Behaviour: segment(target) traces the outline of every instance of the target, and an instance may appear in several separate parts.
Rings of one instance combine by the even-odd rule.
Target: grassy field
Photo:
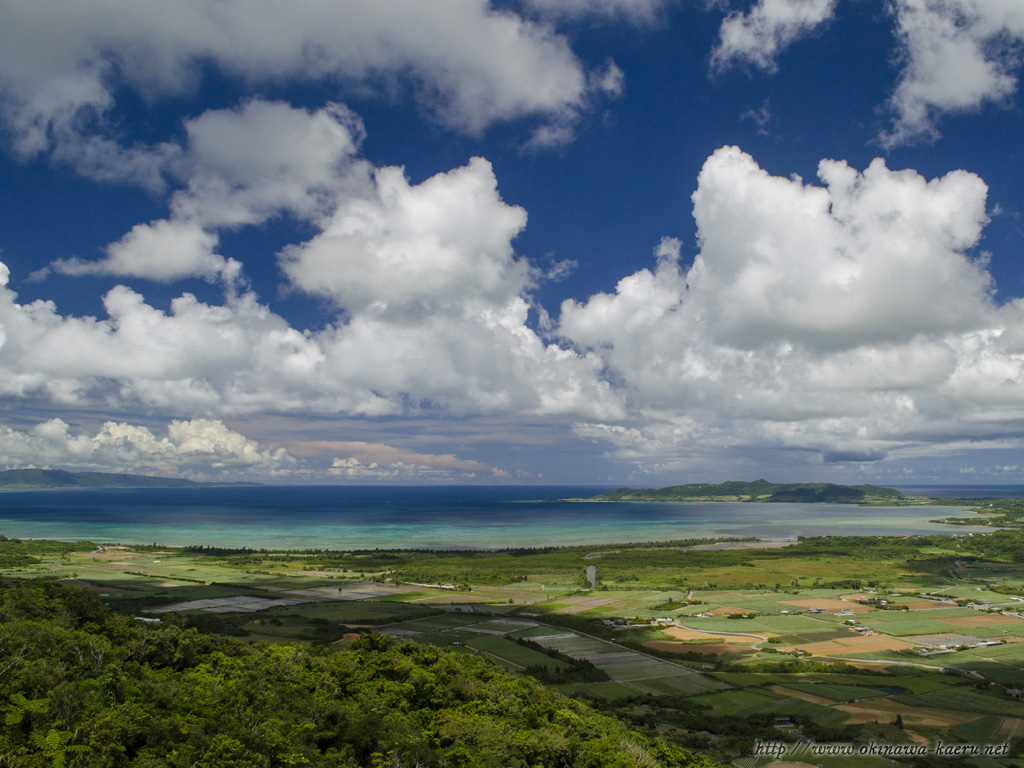
[[[976,649],[974,653],[983,657],[997,659],[1006,663],[1019,665],[1024,665],[1024,643],[1015,643]]]
[[[923,635],[964,635],[973,634],[973,632],[962,627],[939,621],[920,620],[911,618],[893,621],[878,621],[872,615],[859,620],[864,625],[876,629],[893,636],[901,637]]]
[[[737,618],[731,619],[723,617],[706,618],[696,617],[678,617],[677,621],[683,626],[709,632],[744,633],[786,635],[797,634],[803,631],[823,631],[831,629],[830,623],[815,618],[795,615],[762,615],[751,618]]]
[[[983,743],[990,743],[995,740],[995,735],[1002,725],[1003,718],[996,715],[986,715],[966,724],[954,726],[949,729],[952,735],[966,742]]]
[[[554,689],[571,696],[578,696],[591,699],[598,699],[611,702],[618,700],[636,697],[638,692],[636,688],[613,682],[603,682],[599,683],[586,683],[553,685]]]
[[[570,666],[566,662],[556,659],[532,649],[520,645],[503,637],[486,635],[478,635],[466,641],[466,645],[474,649],[509,662],[520,669],[524,669],[529,666],[543,666],[554,669],[566,669]]]
[[[945,621],[956,618],[973,617],[978,616],[978,611],[965,607],[951,607],[939,609],[912,611],[890,611],[884,610],[872,611],[870,615],[871,622],[879,624],[896,623],[910,620],[917,621]]]
[[[345,624],[381,624],[398,622],[421,618],[427,615],[437,614],[438,610],[430,607],[380,601],[318,602],[272,609],[263,615],[271,617],[281,614],[294,615],[304,619],[322,619]]]
[[[862,686],[833,683],[815,682],[811,683],[785,683],[788,688],[809,694],[817,697],[821,697],[835,702],[871,698],[889,695],[884,691]]]
[[[847,713],[839,709],[797,698],[785,697],[767,701],[737,710],[731,713],[733,717],[764,715],[783,716],[809,719],[824,725],[838,725],[847,719]]]
[[[973,713],[1006,716],[1019,716],[1023,713],[1021,703],[1008,698],[1005,694],[984,694],[973,690],[960,688],[955,690],[940,691],[924,694],[907,694],[894,697],[894,701],[912,706]]]
[[[453,614],[446,613],[423,619],[418,619],[401,623],[401,628],[406,631],[421,632],[430,632],[465,626],[468,624],[466,617],[460,614]]]
[[[714,693],[699,697],[698,702],[703,705],[711,707],[715,715],[722,716],[733,716],[743,709],[760,706],[768,702],[773,702],[786,697],[767,690],[748,690],[729,691],[718,693]]]

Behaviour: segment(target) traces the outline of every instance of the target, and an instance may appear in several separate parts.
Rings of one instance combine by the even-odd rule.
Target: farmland
[[[262,642],[337,643],[371,630],[487,659],[503,669],[532,676],[566,695],[584,698],[650,732],[724,760],[752,754],[754,740],[878,741],[923,744],[989,741],[1018,745],[1024,733],[1024,707],[1013,692],[1024,688],[1024,569],[1015,553],[1017,532],[1001,532],[984,537],[833,538],[809,539],[763,549],[742,541],[695,548],[700,542],[496,552],[210,552],[150,547],[104,548],[88,543],[0,541],[0,574],[9,579],[58,578],[99,593],[112,610]],[[596,583],[591,587],[583,571],[596,565]],[[842,757],[823,757],[824,765],[843,766]],[[779,731],[775,719],[792,724]]]

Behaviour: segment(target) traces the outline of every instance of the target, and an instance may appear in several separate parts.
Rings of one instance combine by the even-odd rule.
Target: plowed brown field
[[[694,630],[675,627],[664,629],[662,633],[677,640],[698,640],[750,645],[752,642],[756,642],[755,638],[747,636],[734,636],[723,634],[719,634],[708,632],[699,632]],[[767,637],[774,636],[774,633],[762,633]]]
[[[800,650],[808,652],[814,655],[839,656],[852,653],[862,653],[893,650],[900,650],[914,646],[914,644],[900,639],[880,635],[866,636],[852,635],[846,638],[838,638],[834,640],[808,644],[799,646]]]

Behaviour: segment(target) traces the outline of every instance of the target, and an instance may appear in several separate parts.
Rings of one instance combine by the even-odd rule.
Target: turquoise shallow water
[[[305,549],[430,548],[503,548],[656,541],[720,537],[792,538],[797,536],[949,534],[988,530],[930,524],[929,519],[965,515],[959,507],[893,508],[805,504],[675,503],[615,503],[567,502],[554,499],[593,496],[604,487],[370,487],[362,486],[264,487],[25,491],[0,494],[0,534],[18,538],[85,539],[100,543],[229,546],[233,547]]]

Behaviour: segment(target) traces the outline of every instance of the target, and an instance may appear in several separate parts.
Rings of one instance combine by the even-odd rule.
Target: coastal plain
[[[1019,753],[1024,726],[1024,537],[1018,530],[996,530],[989,534],[897,537],[821,537],[784,542],[706,541],[488,551],[369,550],[348,552],[103,546],[88,542],[0,541],[0,574],[6,579],[59,579],[100,594],[110,609],[146,620],[170,620],[255,642],[320,644],[343,643],[370,631],[486,658],[504,669],[532,676],[568,696],[583,697],[641,729],[720,760],[739,759],[753,750],[753,739],[836,741],[881,740],[893,743],[1007,742]],[[820,756],[815,763],[838,768],[846,757]]]

